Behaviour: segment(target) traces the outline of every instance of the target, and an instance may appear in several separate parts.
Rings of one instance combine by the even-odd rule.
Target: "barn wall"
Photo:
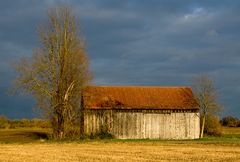
[[[101,110],[100,110],[87,110],[84,114],[84,132],[87,134],[94,134],[100,132],[100,130],[107,131],[112,134],[117,138],[124,139],[143,139],[147,138],[152,139],[192,139],[199,138],[200,126],[199,113],[197,112],[161,112],[161,113],[153,111],[152,112],[134,111]]]

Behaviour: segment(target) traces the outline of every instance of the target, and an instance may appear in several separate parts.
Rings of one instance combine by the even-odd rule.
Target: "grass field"
[[[0,130],[0,161],[75,161],[174,161],[178,160],[183,161],[240,161],[240,134],[236,133],[240,130],[239,128],[224,128],[224,133],[223,137],[209,137],[199,140],[182,140],[178,141],[154,140],[95,140],[69,141],[62,142],[43,140],[45,137],[44,133],[48,130],[29,129],[5,130]]]
[[[0,129],[0,143],[23,143],[36,142],[42,139],[46,139],[47,137],[47,133],[50,131],[46,129],[34,128],[19,128],[17,129]]]
[[[240,126],[239,128],[233,127],[222,127],[222,133],[225,134],[236,134],[240,135]]]

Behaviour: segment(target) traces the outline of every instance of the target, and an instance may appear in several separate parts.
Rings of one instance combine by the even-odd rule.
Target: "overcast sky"
[[[46,22],[46,10],[50,7],[63,3],[67,3],[74,7],[76,16],[80,20],[82,32],[87,42],[87,49],[91,64],[91,68],[95,75],[94,84],[101,85],[129,85],[160,86],[187,86],[191,85],[191,78],[200,74],[207,74],[213,77],[220,95],[220,100],[225,108],[223,115],[231,115],[240,117],[240,11],[240,0],[201,0],[197,1],[185,0],[93,0],[72,0],[67,1],[47,0],[17,0],[13,1],[5,0],[0,0],[0,113],[12,118],[30,118],[38,116],[31,110],[34,106],[33,100],[27,96],[8,96],[7,92],[15,75],[10,65],[13,62],[23,56],[31,56],[33,48],[39,47],[36,29],[38,25]]]

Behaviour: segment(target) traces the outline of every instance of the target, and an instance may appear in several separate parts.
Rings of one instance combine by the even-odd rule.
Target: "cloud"
[[[224,105],[229,108],[225,113],[240,116],[239,112],[237,109],[239,103],[236,96],[240,96],[238,80],[238,70],[240,67],[240,32],[239,28],[240,24],[239,11],[240,4],[238,0],[231,1],[223,0],[220,4],[218,0],[209,1],[205,0],[199,1],[181,1],[177,0],[169,1],[159,1],[155,0],[141,1],[134,0],[130,1],[126,0],[118,1],[105,0],[81,1],[76,0],[60,1],[23,1],[13,3],[6,1],[0,6],[0,52],[1,58],[0,62],[2,81],[2,86],[6,89],[10,86],[9,82],[13,79],[15,74],[10,70],[8,63],[22,56],[30,56],[32,49],[38,45],[36,26],[46,20],[46,9],[57,4],[66,3],[72,5],[75,10],[76,15],[80,18],[81,27],[83,34],[87,41],[88,51],[91,63],[91,67],[95,74],[95,78],[94,83],[98,85],[166,85],[170,86],[179,85],[191,85],[190,81],[193,76],[203,73],[211,74],[216,81],[217,87],[221,93],[221,98]],[[30,100],[24,101],[20,98],[16,98],[16,101],[23,106]],[[10,98],[0,101],[3,102],[10,102]],[[0,93],[4,97],[3,92]],[[16,106],[12,107],[16,110]]]

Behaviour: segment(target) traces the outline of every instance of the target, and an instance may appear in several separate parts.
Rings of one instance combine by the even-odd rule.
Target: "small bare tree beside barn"
[[[200,138],[202,138],[204,134],[205,123],[206,121],[206,117],[210,115],[216,115],[217,112],[219,112],[221,107],[217,100],[218,93],[217,92],[213,81],[209,76],[205,75],[201,75],[196,77],[193,79],[193,86],[195,94],[196,99],[198,102],[200,108],[201,122]]]

